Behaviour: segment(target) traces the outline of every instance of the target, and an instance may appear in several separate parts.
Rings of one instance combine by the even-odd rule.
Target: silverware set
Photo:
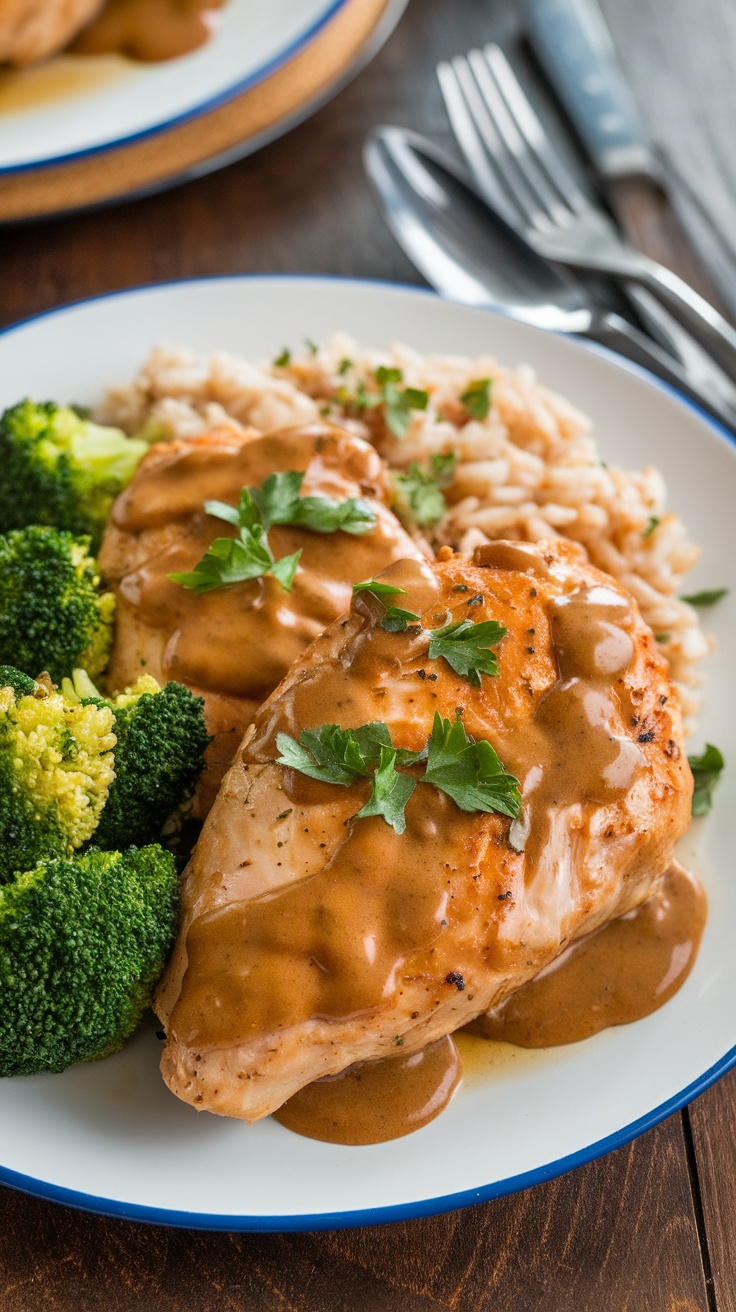
[[[717,310],[673,272],[633,248],[603,204],[594,202],[579,183],[551,141],[504,52],[495,44],[438,64],[437,73],[444,103],[467,173],[432,143],[399,127],[379,127],[367,139],[364,155],[366,169],[385,220],[409,258],[437,291],[465,303],[493,306],[538,327],[580,335],[607,346],[653,372],[733,430],[736,426],[736,331]],[[611,71],[611,54],[599,42],[597,48],[575,48],[576,68],[556,70],[558,77],[576,77],[605,98],[589,114],[583,137],[594,162],[617,179],[630,170],[637,176],[650,171],[650,157],[631,115],[617,70]],[[603,308],[580,275],[603,275],[619,286],[644,332],[623,316]],[[601,134],[613,126],[616,147],[596,147],[595,109]],[[561,7],[578,7],[583,0],[561,0]],[[531,8],[543,8],[550,0],[531,0]]]

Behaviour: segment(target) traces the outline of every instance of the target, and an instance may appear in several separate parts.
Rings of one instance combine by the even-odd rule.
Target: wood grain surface
[[[302,1312],[491,1312],[736,1312],[736,1074],[703,1095],[686,1114],[675,1116],[628,1147],[533,1190],[445,1216],[353,1231],[277,1236],[185,1232],[98,1218],[0,1188],[0,1310],[7,1312]],[[151,281],[235,271],[311,271],[420,282],[377,217],[362,172],[359,149],[366,131],[378,121],[404,123],[451,145],[433,71],[435,61],[491,37],[506,43],[532,87],[542,113],[550,114],[549,95],[519,48],[517,0],[412,0],[406,16],[379,58],[348,89],[309,122],[252,158],[167,193],[108,209],[0,231],[0,321],[11,322],[66,301]],[[736,186],[736,160],[731,141],[736,113],[736,9],[728,0],[606,0],[605,5],[648,122],[655,126],[675,122],[688,139],[679,161],[687,173],[696,162],[704,187],[713,179],[713,216],[731,214]],[[655,222],[662,256],[687,275],[693,256],[675,224]],[[726,271],[720,284],[726,300],[736,295]]]

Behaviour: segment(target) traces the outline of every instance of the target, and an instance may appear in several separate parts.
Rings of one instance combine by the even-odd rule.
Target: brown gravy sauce
[[[405,1056],[400,1055],[381,1061],[356,1065],[336,1076],[317,1081],[298,1092],[275,1113],[275,1119],[287,1128],[306,1137],[346,1145],[363,1145],[389,1141],[409,1134],[429,1123],[445,1109],[459,1084],[462,1074],[460,1057],[452,1037],[448,1036],[420,1052]]]
[[[203,45],[214,32],[223,0],[108,0],[99,14],[75,39],[68,48],[73,55],[92,55],[119,54],[140,62],[161,62],[187,54]]]
[[[260,1040],[316,1020],[343,1025],[387,1015],[382,1041],[387,1051],[414,998],[430,1027],[435,1014],[456,1029],[478,1014],[477,991],[485,986],[490,1006],[497,977],[520,980],[523,987],[490,1015],[509,1042],[532,1032],[539,1012],[541,1043],[564,1043],[652,1012],[682,983],[698,949],[705,904],[693,878],[675,870],[648,906],[624,915],[559,958],[561,945],[585,926],[586,907],[627,911],[651,885],[640,867],[602,893],[605,871],[576,859],[573,822],[582,835],[597,807],[615,807],[645,773],[648,743],[668,725],[656,679],[645,694],[630,674],[636,655],[633,607],[617,589],[600,584],[548,588],[543,602],[544,562],[527,547],[482,547],[474,564],[535,572],[499,588],[488,609],[482,592],[473,597],[481,570],[443,583],[424,564],[403,560],[390,577],[406,590],[401,605],[421,615],[425,629],[460,618],[472,600],[474,619],[501,618],[509,630],[498,672],[467,704],[466,727],[478,734],[488,713],[491,739],[506,767],[522,781],[523,815],[512,827],[499,815],[465,813],[438,790],[417,787],[406,808],[407,831],[399,837],[381,819],[351,820],[368,796],[368,781],[337,789],[285,771],[282,787],[296,817],[320,839],[320,810],[333,812],[324,823],[324,864],[313,873],[242,901],[226,901],[194,919],[187,935],[187,980],[171,1015],[170,1032],[179,1043],[202,1050]],[[423,745],[427,708],[450,716],[464,686],[436,662],[436,683],[428,682],[427,633],[388,634],[368,597],[353,601],[351,658],[342,677],[327,660],[256,717],[254,737],[243,753],[243,769],[276,759],[275,734],[333,722],[356,726],[381,717],[379,694],[390,685],[393,742],[415,750]],[[404,1110],[390,1111],[393,1101],[415,1096],[401,1084],[423,1068],[408,1053],[302,1090],[277,1115],[285,1125],[311,1137],[368,1143],[389,1137],[388,1125],[409,1125]],[[524,711],[505,711],[522,671]],[[555,988],[564,999],[564,1014],[554,1018],[555,1000],[544,1001]],[[527,989],[529,1015],[513,1004]],[[640,738],[641,712],[655,728]],[[619,997],[608,998],[612,983],[624,979]],[[417,1046],[418,1032],[407,1026],[408,1045]],[[442,1106],[420,1095],[422,1108]],[[524,628],[513,616],[522,607]]]

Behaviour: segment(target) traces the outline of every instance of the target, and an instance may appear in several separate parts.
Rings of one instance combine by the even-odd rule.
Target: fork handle
[[[688,382],[686,375],[671,355],[617,314],[611,312],[592,315],[590,324],[581,335],[626,358],[650,372],[705,411],[733,433],[736,432],[736,411],[703,393]]]
[[[696,291],[669,269],[645,257],[642,261],[637,260],[627,272],[627,276],[650,292],[701,344],[732,380],[736,381],[736,331],[720,313]]]

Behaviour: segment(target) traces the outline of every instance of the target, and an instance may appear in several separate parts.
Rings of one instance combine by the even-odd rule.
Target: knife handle
[[[618,63],[608,30],[595,0],[526,0],[526,14],[529,36],[535,53],[586,148],[598,173],[606,179],[643,174],[656,178],[656,167],[639,122],[635,106]]]

